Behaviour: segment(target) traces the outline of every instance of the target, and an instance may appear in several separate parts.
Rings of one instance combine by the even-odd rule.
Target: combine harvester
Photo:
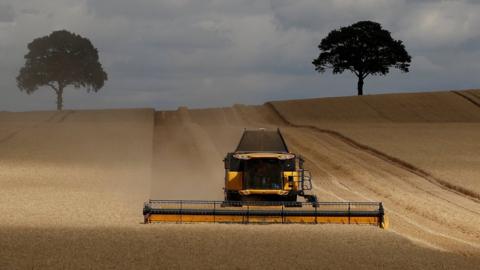
[[[299,156],[289,151],[280,130],[273,131],[261,130],[245,130],[237,148],[234,152],[228,153],[224,160],[225,172],[224,201],[161,200],[150,200],[145,203],[143,211],[145,223],[159,222],[182,223],[206,222],[219,223],[258,223],[269,224],[273,223],[348,224],[367,224],[387,228],[388,224],[381,202],[319,202],[316,195],[311,193],[312,188],[311,175],[303,166],[304,160]],[[297,197],[302,197],[304,201],[299,201]]]

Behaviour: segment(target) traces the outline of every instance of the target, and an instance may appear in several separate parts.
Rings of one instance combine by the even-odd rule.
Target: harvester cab
[[[280,130],[271,131],[263,129],[258,130],[245,130],[235,151],[228,153],[224,159],[225,170],[224,201],[163,200],[149,200],[144,204],[143,213],[145,223],[159,222],[188,223],[201,222],[226,223],[298,223],[321,224],[327,223],[344,224],[365,224],[374,225],[385,228],[389,225],[384,213],[382,202],[320,202],[312,191],[312,180],[310,172],[304,168],[304,161],[302,157],[289,151]],[[303,202],[298,198],[303,197]]]
[[[224,160],[225,168],[225,185],[224,190],[226,203],[234,201],[237,205],[240,202],[264,201],[275,202],[289,206],[299,205],[292,202],[297,202],[298,196],[304,197],[307,202],[316,203],[317,201],[316,196],[310,193],[312,189],[311,175],[309,171],[304,169],[303,165],[304,161],[302,157],[289,152],[288,148],[282,135],[279,130],[273,131],[268,131],[264,129],[258,130],[245,130],[236,150],[227,154]]]

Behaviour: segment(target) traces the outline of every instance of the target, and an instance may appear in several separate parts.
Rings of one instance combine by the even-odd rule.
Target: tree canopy
[[[21,91],[25,91],[29,94],[34,93],[40,86],[48,86],[54,90],[57,96],[57,110],[63,110],[63,94],[65,87],[70,86],[77,88],[86,88],[87,92],[93,91],[96,92],[104,86],[104,83],[107,79],[107,74],[103,69],[99,61],[98,51],[92,44],[90,40],[79,35],[63,30],[52,32],[50,35],[34,39],[28,46],[28,52],[25,56],[26,61],[24,67],[21,68],[17,79],[17,85]]]
[[[389,71],[391,66],[404,72],[408,72],[411,60],[411,56],[407,52],[401,40],[394,40],[391,36],[390,32],[382,28],[379,23],[370,21],[361,21],[347,27],[343,27],[332,31],[323,39],[318,47],[322,53],[312,62],[318,72],[323,73],[327,69],[332,69],[333,74],[342,73],[346,70],[350,71],[358,77],[358,86],[357,84],[358,95],[363,95],[363,89],[364,79],[370,75],[386,75]]]

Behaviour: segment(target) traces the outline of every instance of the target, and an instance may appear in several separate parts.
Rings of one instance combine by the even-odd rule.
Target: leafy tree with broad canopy
[[[389,71],[389,67],[394,67],[408,73],[411,60],[411,56],[407,52],[401,40],[394,40],[391,36],[390,32],[382,28],[379,23],[370,21],[361,21],[346,27],[341,27],[340,29],[331,31],[321,42],[318,47],[321,52],[318,58],[312,62],[316,71],[323,73],[327,68],[332,70],[333,74],[342,73],[346,70],[352,71],[358,78],[358,86],[357,84],[358,95],[363,95],[363,91],[364,79],[370,75],[386,75]]]
[[[73,86],[78,89],[82,87],[86,88],[87,92],[93,91],[96,92],[104,86],[104,83],[107,79],[107,74],[103,69],[99,61],[98,51],[88,39],[76,34],[63,30],[53,32],[49,35],[35,39],[27,45],[29,51],[25,56],[26,61],[24,66],[17,77],[17,85],[21,91],[26,91],[27,94],[31,94],[42,86],[48,86],[54,90],[57,96],[57,110],[63,110],[63,97],[64,89],[68,86]]]

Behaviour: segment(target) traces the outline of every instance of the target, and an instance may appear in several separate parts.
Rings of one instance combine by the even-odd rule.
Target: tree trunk
[[[358,96],[362,96],[363,94],[363,90],[364,80],[362,76],[359,76],[357,88],[358,92]]]
[[[58,91],[57,92],[57,111],[62,111],[63,109],[63,87],[59,87]]]

